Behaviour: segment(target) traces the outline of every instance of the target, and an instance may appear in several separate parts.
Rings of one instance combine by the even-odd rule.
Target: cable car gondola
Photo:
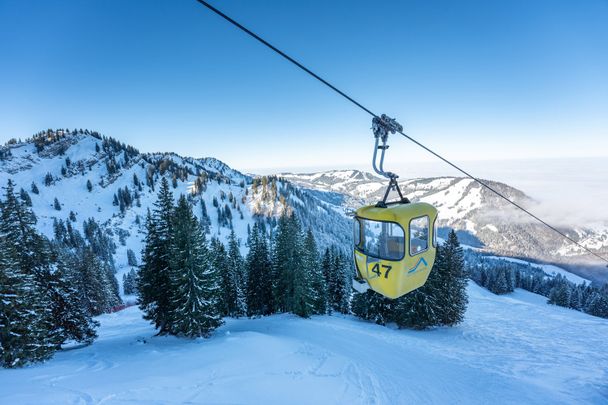
[[[397,181],[398,176],[391,172],[385,172],[383,166],[385,153],[388,148],[387,142],[389,134],[402,131],[402,127],[393,119],[384,115],[373,118],[373,130],[375,138],[375,145],[373,159],[373,167],[375,172],[389,179],[389,184],[382,201],[374,205],[365,206],[356,210],[354,221],[354,260],[358,275],[361,279],[365,280],[371,289],[391,299],[395,299],[424,285],[433,266],[436,254],[436,236],[435,223],[437,216],[437,209],[429,204],[421,202],[413,203],[403,196]],[[398,192],[399,200],[391,202],[386,202],[392,189]],[[377,150],[381,150],[379,167],[377,163]],[[361,291],[360,287],[355,284],[355,288]]]

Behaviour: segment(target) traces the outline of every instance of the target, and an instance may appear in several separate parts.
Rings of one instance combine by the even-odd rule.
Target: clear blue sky
[[[0,0],[0,143],[12,137],[26,137],[46,127],[90,128],[120,139],[144,151],[171,151],[192,156],[215,156],[240,169],[365,166],[369,163],[372,140],[369,117],[295,68],[191,0],[167,1],[56,1]],[[215,5],[312,68],[376,112],[396,116],[410,134],[454,160],[608,155],[608,2],[604,0],[491,1],[211,0]],[[424,153],[399,138],[391,149],[393,163],[425,159]]]

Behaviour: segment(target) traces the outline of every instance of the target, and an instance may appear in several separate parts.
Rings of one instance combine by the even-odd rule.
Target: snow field
[[[183,340],[172,337],[154,337],[154,330],[143,320],[137,308],[133,307],[118,313],[101,316],[100,338],[91,346],[59,353],[49,362],[19,370],[0,370],[0,403],[65,404],[119,404],[134,403],[157,404],[187,403],[300,404],[402,404],[409,403],[474,404],[538,404],[607,403],[608,396],[608,321],[564,308],[547,305],[544,298],[521,290],[507,296],[497,296],[471,283],[468,289],[471,302],[464,323],[458,327],[419,331],[397,330],[368,323],[349,316],[317,316],[307,320],[284,314],[257,319],[229,319],[210,340]]]

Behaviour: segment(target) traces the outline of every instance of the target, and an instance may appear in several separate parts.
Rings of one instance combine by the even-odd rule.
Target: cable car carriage
[[[373,160],[373,167],[375,172],[389,179],[389,184],[382,201],[374,205],[361,207],[356,211],[354,221],[354,259],[358,275],[361,279],[365,280],[371,289],[389,298],[395,299],[424,285],[434,264],[436,252],[436,236],[435,223],[437,216],[437,209],[429,204],[421,202],[413,203],[403,196],[397,182],[398,175],[383,170],[384,154],[388,148],[387,142],[388,134],[402,131],[402,127],[393,119],[383,115],[373,119],[373,131],[376,139]],[[386,202],[391,190],[397,191],[400,200],[392,202]],[[378,168],[376,164],[378,150],[382,150]],[[360,291],[365,290],[355,282],[354,287]]]

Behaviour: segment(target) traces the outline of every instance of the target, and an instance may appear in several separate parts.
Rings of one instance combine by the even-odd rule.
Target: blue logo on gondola
[[[416,266],[409,270],[407,274],[411,274],[417,272],[421,264],[422,263],[423,263],[425,268],[426,266],[427,268],[428,264],[424,258],[422,256],[416,265]]]

